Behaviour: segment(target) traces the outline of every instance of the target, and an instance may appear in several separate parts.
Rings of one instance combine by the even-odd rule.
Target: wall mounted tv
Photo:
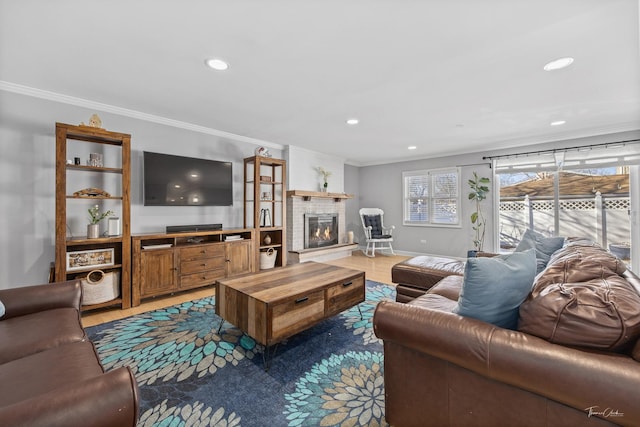
[[[143,174],[144,188],[144,206],[233,206],[233,186],[232,163],[214,160],[178,156],[144,151],[143,156],[144,170]]]

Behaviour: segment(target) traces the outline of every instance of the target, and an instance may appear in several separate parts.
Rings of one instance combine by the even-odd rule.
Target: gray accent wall
[[[469,220],[473,207],[467,198],[468,190],[467,181],[475,170],[482,176],[492,177],[488,161],[482,160],[482,154],[464,155],[420,160],[382,165],[361,167],[357,174],[348,174],[347,179],[356,179],[358,184],[353,186],[357,191],[358,207],[377,207],[384,210],[384,226],[395,225],[393,246],[395,251],[406,254],[438,254],[459,257],[465,257],[468,249],[472,249],[473,233]],[[461,225],[452,227],[403,226],[403,193],[402,172],[413,171],[450,167],[461,166],[461,202],[462,208]],[[493,190],[484,204],[484,210],[488,215],[487,237],[485,241],[485,250],[493,251],[493,243],[491,238],[493,231],[491,211],[493,203]],[[360,242],[365,242],[361,224],[357,235]],[[351,182],[345,182],[345,186],[351,187]]]

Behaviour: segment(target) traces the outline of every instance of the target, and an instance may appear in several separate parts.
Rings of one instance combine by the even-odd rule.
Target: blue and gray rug
[[[395,300],[395,288],[367,280],[366,287],[366,301],[360,304],[363,318],[355,307],[324,321],[278,345],[267,373],[264,368],[263,347],[229,323],[225,322],[219,335],[217,331],[221,318],[216,315],[213,297],[198,300],[89,328],[87,332],[97,348],[105,369],[109,370],[121,366],[131,366],[140,387],[140,426],[387,426],[384,416],[383,354],[381,342],[375,337],[372,327],[373,311],[380,300]]]

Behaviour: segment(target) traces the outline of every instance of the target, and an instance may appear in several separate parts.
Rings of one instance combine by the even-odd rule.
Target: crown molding
[[[192,131],[246,143],[263,146],[275,149],[284,150],[284,145],[235,134],[220,130],[142,112],[71,96],[0,80],[0,90],[13,93],[81,107],[154,123]]]

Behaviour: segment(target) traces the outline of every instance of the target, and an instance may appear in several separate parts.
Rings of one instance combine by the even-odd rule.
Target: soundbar
[[[218,230],[222,230],[222,224],[202,224],[200,225],[192,225],[170,226],[166,226],[166,233],[186,232],[209,231]]]

